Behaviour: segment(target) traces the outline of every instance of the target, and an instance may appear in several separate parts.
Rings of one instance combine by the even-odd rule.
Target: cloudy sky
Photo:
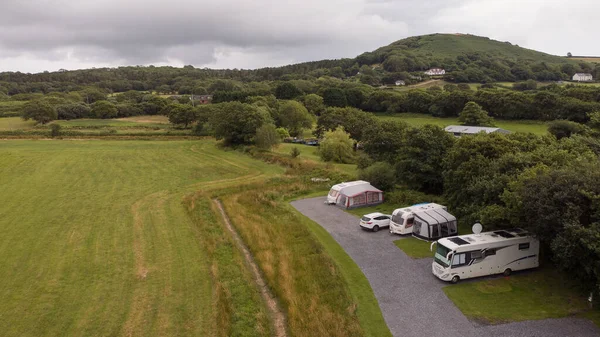
[[[330,58],[352,57],[409,36],[433,33],[471,33],[558,55],[564,55],[569,51],[577,55],[600,55],[600,48],[595,31],[597,15],[600,11],[600,1],[596,0],[291,0],[284,1],[264,0],[0,0],[0,71],[34,72],[109,66],[154,64],[179,66],[191,64],[197,67],[226,68],[254,68]]]

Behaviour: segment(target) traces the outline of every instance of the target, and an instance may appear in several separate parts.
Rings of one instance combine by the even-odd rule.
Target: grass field
[[[377,117],[383,120],[400,120],[414,126],[421,126],[427,124],[433,124],[442,127],[450,125],[460,125],[457,118],[441,118],[435,117],[425,114],[403,113],[398,113],[396,114],[377,114]],[[543,135],[547,133],[547,124],[539,121],[518,121],[496,120],[495,122],[496,126],[514,132],[530,132],[539,135]]]
[[[314,146],[310,146],[301,144],[283,143],[276,147],[273,152],[286,155],[289,155],[291,151],[294,147],[298,148],[300,152],[299,159],[304,159],[311,160],[317,162],[321,162],[321,159],[318,153],[318,147]],[[352,176],[356,176],[357,172],[356,164],[339,164],[335,163],[330,165],[339,170]]]
[[[0,299],[0,327],[3,336],[78,336],[82,335],[115,336],[195,335],[210,336],[271,336],[273,332],[271,318],[247,265],[224,227],[211,199],[218,196],[222,200],[233,223],[251,251],[287,316],[287,329],[292,336],[316,335],[339,336],[390,336],[368,281],[353,261],[321,227],[296,212],[288,203],[291,198],[322,191],[325,187],[303,182],[278,166],[266,164],[235,151],[225,151],[216,147],[214,141],[60,141],[0,140],[0,227]]]
[[[5,118],[0,118],[0,131],[6,131],[23,130],[32,129],[36,122],[29,120],[30,121],[25,121],[19,117],[7,117]]]
[[[394,241],[394,244],[410,257],[415,259],[424,258],[431,258],[435,254],[430,251],[431,242],[421,240],[411,237],[407,237],[399,240]]]
[[[455,285],[451,285],[443,288],[444,292],[467,317],[488,323],[497,323],[548,318],[555,318],[576,315],[590,316],[590,318],[597,318],[597,311],[588,312],[587,298],[571,287],[572,282],[564,275],[548,268],[539,270],[518,273],[509,277],[499,277],[471,282],[465,281]]]
[[[221,254],[234,254],[226,250],[214,252],[207,251],[205,228],[198,228],[181,203],[184,194],[204,188],[251,180],[255,176],[281,173],[280,169],[232,152],[222,152],[211,141],[143,142],[91,141],[0,141],[0,228],[2,232],[0,239],[0,329],[4,336],[155,335],[216,335],[218,320],[213,305],[219,304],[213,296],[218,284],[235,295],[227,305],[232,308],[232,324],[227,331],[237,335],[264,335],[265,318],[259,315],[262,305],[250,283],[245,281],[229,286],[229,276],[243,277],[246,273],[240,264]],[[209,276],[215,265],[233,269],[220,271],[224,276],[215,281]],[[201,212],[203,226],[216,222],[209,212]],[[223,258],[227,263],[213,262]],[[239,326],[238,319],[248,323]]]

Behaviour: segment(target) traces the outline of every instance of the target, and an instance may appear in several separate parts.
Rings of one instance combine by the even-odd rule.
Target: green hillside
[[[380,79],[385,83],[393,82],[397,79],[411,80],[417,75],[422,76],[423,71],[431,68],[438,67],[446,70],[445,80],[457,82],[471,82],[522,81],[531,79],[541,81],[549,81],[568,80],[576,72],[592,72],[596,78],[600,73],[600,66],[590,63],[564,57],[552,55],[520,47],[509,42],[502,42],[483,37],[465,34],[434,34],[422,36],[409,37],[373,51],[362,54],[356,58],[362,74],[365,66],[374,67],[378,72],[367,74]]]

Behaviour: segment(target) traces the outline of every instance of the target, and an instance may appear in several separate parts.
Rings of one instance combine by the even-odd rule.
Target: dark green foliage
[[[474,126],[494,126],[493,118],[489,117],[487,111],[483,110],[477,103],[473,102],[468,102],[459,116],[459,120],[463,125]]]
[[[257,129],[265,123],[269,122],[271,118],[268,113],[253,105],[236,102],[230,102],[212,105],[209,111],[208,122],[214,130],[215,137],[219,140],[223,140],[225,145],[231,145],[250,144],[253,140]]]
[[[328,88],[323,91],[323,98],[325,106],[334,107],[344,107],[348,105],[347,100],[345,93],[342,89],[338,88]]]
[[[122,104],[118,104],[116,105],[117,109],[117,116],[121,118],[121,117],[125,117],[138,116],[143,114],[143,110],[136,104],[128,103],[124,103]]]
[[[588,128],[584,125],[574,122],[563,120],[558,120],[549,123],[548,127],[548,131],[558,139],[564,138],[566,137],[570,137],[575,134],[585,134],[588,132]]]
[[[118,109],[113,103],[103,100],[95,102],[91,106],[91,114],[96,118],[102,119],[115,118],[118,116]]]
[[[302,104],[296,101],[285,101],[280,104],[276,116],[277,121],[279,126],[283,127],[289,130],[290,135],[295,137],[301,135],[303,130],[312,128],[315,119]]]
[[[271,150],[275,146],[281,142],[281,139],[276,127],[272,123],[267,123],[258,128],[256,132],[255,141],[256,146],[261,149],[266,150]]]
[[[51,132],[51,134],[50,132],[52,138],[59,137],[61,132],[61,126],[58,124],[51,124],[50,126]]]
[[[325,110],[325,107],[324,102],[322,97],[316,94],[309,94],[304,97],[303,101],[304,105],[308,111],[312,114],[316,116],[320,116]]]
[[[316,133],[318,137],[322,136],[327,130],[334,130],[339,126],[343,126],[346,131],[350,134],[353,139],[360,141],[362,138],[364,131],[371,125],[378,123],[376,117],[369,113],[355,108],[328,108],[318,119]]]
[[[47,102],[42,100],[36,100],[24,104],[22,117],[25,121],[31,119],[41,124],[45,124],[53,120],[57,119],[58,116],[55,108]]]
[[[179,104],[175,103],[175,104],[170,105],[168,116],[169,120],[172,124],[178,125],[182,125],[185,129],[186,128],[197,120],[196,112],[192,106],[187,104]]]
[[[340,163],[351,163],[355,160],[353,151],[354,141],[350,138],[350,134],[345,132],[343,127],[340,126],[333,131],[329,131],[325,132],[323,139],[320,144],[319,153],[322,159],[328,162],[330,161]]]
[[[387,122],[376,121],[378,122],[369,123],[364,131],[364,136],[360,139],[365,153],[375,161],[386,161],[392,164],[394,164],[403,148],[405,140],[405,136],[408,125],[403,122]]]
[[[393,166],[387,162],[376,162],[366,168],[359,171],[359,179],[363,180],[368,181],[374,186],[384,191],[391,191],[394,187],[396,178]]]
[[[301,95],[302,94],[301,90],[296,87],[293,83],[289,82],[283,82],[276,87],[275,91],[275,95],[277,99],[284,99],[289,100]]]
[[[396,174],[399,179],[410,188],[430,193],[440,194],[443,190],[443,179],[444,159],[454,144],[454,137],[449,134],[439,127],[432,125],[426,125],[420,128],[412,128],[407,130],[404,138],[405,142],[398,154],[396,162]]]
[[[76,119],[85,118],[91,118],[91,108],[87,104],[81,103],[71,103],[57,106],[56,111],[57,109],[57,119],[64,120]]]

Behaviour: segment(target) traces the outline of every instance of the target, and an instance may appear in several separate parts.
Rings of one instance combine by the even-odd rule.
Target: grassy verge
[[[588,309],[587,299],[571,286],[572,282],[565,276],[549,268],[519,273],[509,277],[500,277],[478,281],[470,282],[465,281],[456,285],[451,285],[443,288],[444,292],[465,315],[470,318],[492,324],[515,321],[532,320],[563,317],[586,313]]]
[[[296,336],[390,336],[389,331],[383,319],[375,298],[368,282],[360,270],[335,241],[319,226],[298,213],[286,202],[291,198],[310,191],[312,187],[294,179],[285,179],[258,186],[241,194],[221,195],[225,208],[233,223],[253,254],[269,285],[280,300],[287,313],[290,334]]]
[[[293,148],[297,148],[301,151],[297,159],[304,160],[311,160],[317,162],[322,162],[318,152],[319,148],[315,146],[310,146],[301,144],[283,143],[276,147],[272,152],[283,155],[289,155]],[[334,167],[340,171],[345,173],[351,176],[357,176],[357,168],[355,164],[333,164],[332,162],[331,167]]]
[[[431,243],[411,237],[407,237],[394,241],[394,244],[410,257],[416,259],[425,258],[429,258],[433,257],[433,252],[430,251],[430,247]]]

